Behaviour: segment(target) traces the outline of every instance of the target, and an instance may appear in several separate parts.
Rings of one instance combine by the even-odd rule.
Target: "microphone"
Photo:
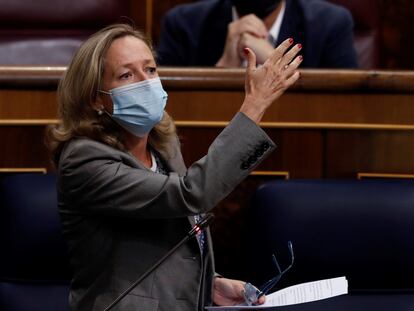
[[[210,225],[214,219],[214,215],[212,213],[208,213],[210,214],[206,214],[199,222],[198,221],[188,234],[188,237],[192,238],[191,237],[197,234],[202,230]]]
[[[207,227],[213,222],[214,216],[212,213],[208,213],[194,225],[194,226],[182,240],[178,243],[159,260],[128,288],[122,293],[110,304],[103,311],[107,311],[111,309],[130,292],[152,272],[172,254],[183,244],[187,242],[191,238],[193,237],[202,230]]]

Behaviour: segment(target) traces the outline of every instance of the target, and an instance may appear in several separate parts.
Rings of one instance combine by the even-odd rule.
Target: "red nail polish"
[[[244,48],[243,51],[246,56],[250,53],[249,52],[248,48]]]
[[[289,38],[289,42],[291,45],[294,41],[292,38]]]
[[[299,57],[300,62],[301,61],[303,61],[303,56],[301,54]]]
[[[298,44],[298,48],[301,49],[302,49],[302,44]]]

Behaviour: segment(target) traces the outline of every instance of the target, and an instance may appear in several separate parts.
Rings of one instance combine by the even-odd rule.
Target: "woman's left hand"
[[[215,277],[214,281],[213,292],[213,301],[216,305],[223,306],[236,305],[241,304],[245,302],[244,295],[244,288],[245,282],[239,280],[227,279],[228,278]],[[263,296],[259,298],[258,304],[263,304],[265,301],[265,297]]]

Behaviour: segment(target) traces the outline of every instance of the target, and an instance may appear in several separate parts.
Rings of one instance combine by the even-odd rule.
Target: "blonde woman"
[[[300,48],[297,44],[286,53],[293,40],[286,40],[261,68],[255,68],[255,54],[247,48],[246,96],[239,112],[211,145],[206,155],[187,169],[184,164],[173,122],[164,109],[168,97],[159,80],[151,46],[143,35],[129,26],[120,24],[107,27],[89,38],[78,50],[60,83],[58,92],[59,110],[62,123],[50,130],[49,141],[58,170],[58,193],[59,209],[74,271],[69,300],[71,310],[103,310],[149,268],[175,245],[189,230],[199,215],[209,211],[235,187],[274,148],[274,144],[258,125],[264,112],[299,76],[297,69],[302,57],[295,57]],[[231,305],[243,302],[244,282],[215,276],[211,240],[208,229],[181,247],[116,305],[114,310],[202,310],[205,305]],[[264,297],[257,302],[263,304]]]

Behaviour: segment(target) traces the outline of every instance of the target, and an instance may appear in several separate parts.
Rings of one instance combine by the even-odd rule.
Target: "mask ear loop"
[[[105,108],[103,106],[99,109],[101,110],[97,110],[98,115],[101,116],[105,113],[106,115],[112,119],[112,115],[107,112]],[[111,93],[103,90],[99,90],[97,91],[107,95],[111,95]]]

